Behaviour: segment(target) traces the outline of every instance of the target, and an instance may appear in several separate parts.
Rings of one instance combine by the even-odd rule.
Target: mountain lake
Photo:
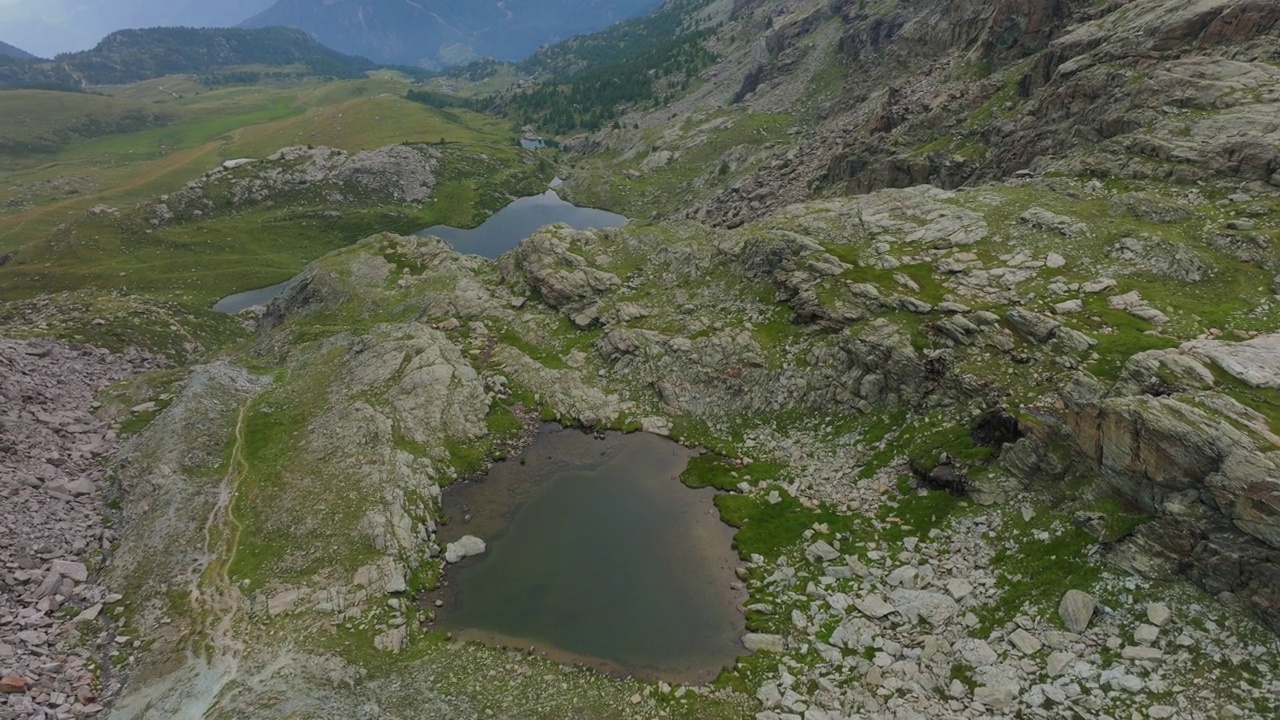
[[[474,229],[463,229],[442,225],[431,226],[417,233],[418,236],[434,236],[443,239],[460,252],[494,258],[514,248],[522,240],[546,225],[557,223],[565,223],[576,229],[604,229],[622,226],[629,220],[624,216],[603,210],[579,207],[560,198],[554,189],[562,183],[556,177],[547,191],[539,195],[517,198]],[[266,305],[286,288],[291,280],[274,285],[232,294],[220,300],[212,307],[217,312],[236,313],[251,307]]]
[[[587,665],[611,674],[687,683],[706,682],[746,652],[741,643],[746,621],[739,607],[747,597],[734,572],[739,560],[732,546],[733,529],[720,521],[712,489],[691,490],[678,479],[694,452],[664,438],[646,433],[595,435],[548,424],[518,459],[495,464],[482,480],[457,483],[444,492],[443,506],[448,521],[438,533],[444,543],[472,534],[487,542],[487,551],[446,568],[444,585],[427,599],[442,601],[434,627],[464,640],[536,652],[560,662]]]

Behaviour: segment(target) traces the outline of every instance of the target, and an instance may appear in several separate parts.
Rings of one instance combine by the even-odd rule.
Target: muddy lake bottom
[[[740,641],[746,625],[739,607],[746,597],[733,572],[739,560],[731,546],[733,530],[719,520],[712,489],[690,490],[678,480],[693,452],[669,440],[645,433],[607,433],[601,438],[576,430],[546,425],[519,459],[498,463],[481,480],[458,483],[445,491],[443,505],[450,522],[440,528],[440,538],[447,543],[466,535],[477,535],[489,545],[486,553],[447,567],[444,586],[430,598],[443,600],[434,629],[495,646],[534,651],[560,662],[588,665],[609,674],[688,683],[707,682],[745,652]]]

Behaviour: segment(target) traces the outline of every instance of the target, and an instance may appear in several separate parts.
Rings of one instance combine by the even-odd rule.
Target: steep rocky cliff
[[[928,183],[948,188],[1005,177],[1017,171],[1060,172],[1103,178],[1156,178],[1186,185],[1216,177],[1280,184],[1275,132],[1279,8],[1267,0],[1209,0],[1185,3],[1162,0],[1009,0],[893,2],[737,2],[713,44],[722,61],[702,74],[705,82],[675,106],[679,111],[731,112],[722,127],[762,113],[789,115],[790,132],[761,147],[746,143],[726,155],[723,169],[703,167],[686,186],[702,200],[690,215],[721,226],[750,220],[809,197]],[[676,164],[723,128],[668,126],[669,108],[628,118],[633,125],[661,127],[663,132],[608,131],[580,146],[641,163],[662,153],[661,162],[649,162],[640,172]]]

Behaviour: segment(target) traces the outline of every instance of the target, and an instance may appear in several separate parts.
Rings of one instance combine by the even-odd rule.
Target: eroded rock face
[[[1110,390],[1086,376],[1079,376],[1060,392],[1067,409],[1066,420],[1074,441],[1105,482],[1155,516],[1158,521],[1141,536],[1187,567],[1188,574],[1213,592],[1232,591],[1247,598],[1273,626],[1280,627],[1280,533],[1280,439],[1272,431],[1266,418],[1214,389],[1212,375],[1202,363],[1221,358],[1223,369],[1245,381],[1269,382],[1275,375],[1269,370],[1280,358],[1273,334],[1237,345],[1207,340],[1192,341],[1175,350],[1145,353],[1132,359],[1120,382]]]
[[[617,276],[593,267],[583,255],[573,252],[573,247],[589,248],[597,236],[591,231],[576,231],[563,224],[546,228],[521,242],[514,252],[514,258],[507,257],[502,260],[504,275],[510,278],[522,273],[528,286],[537,292],[548,305],[558,308],[585,302],[596,295],[616,289],[621,283]]]
[[[860,193],[927,183],[953,188],[1030,169],[1191,182],[1221,175],[1280,185],[1280,144],[1272,122],[1280,103],[1274,90],[1277,10],[1269,0],[1139,0],[1102,4],[1079,0],[987,0],[900,3],[872,12],[862,3],[847,1],[794,6],[770,35],[768,62],[745,52],[721,62],[719,75],[738,83],[721,91],[737,103],[768,112],[787,107],[814,67],[809,58],[829,46],[851,70],[838,99],[823,107],[820,124],[793,147],[706,200],[692,215],[733,228],[832,189]],[[974,77],[974,58],[981,58],[991,76]]]

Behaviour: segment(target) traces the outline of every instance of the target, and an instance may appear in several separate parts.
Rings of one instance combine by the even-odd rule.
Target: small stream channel
[[[451,521],[439,530],[445,543],[470,534],[486,540],[488,551],[447,568],[444,586],[429,598],[443,600],[435,626],[463,639],[504,647],[535,650],[557,661],[588,665],[609,673],[676,682],[707,682],[746,651],[740,645],[746,622],[739,608],[747,597],[734,572],[738,559],[731,546],[733,530],[719,520],[712,489],[690,490],[678,479],[693,452],[669,440],[645,433],[606,433],[602,438],[548,424],[519,459],[496,464],[482,480],[457,484],[444,492],[444,511]]]

